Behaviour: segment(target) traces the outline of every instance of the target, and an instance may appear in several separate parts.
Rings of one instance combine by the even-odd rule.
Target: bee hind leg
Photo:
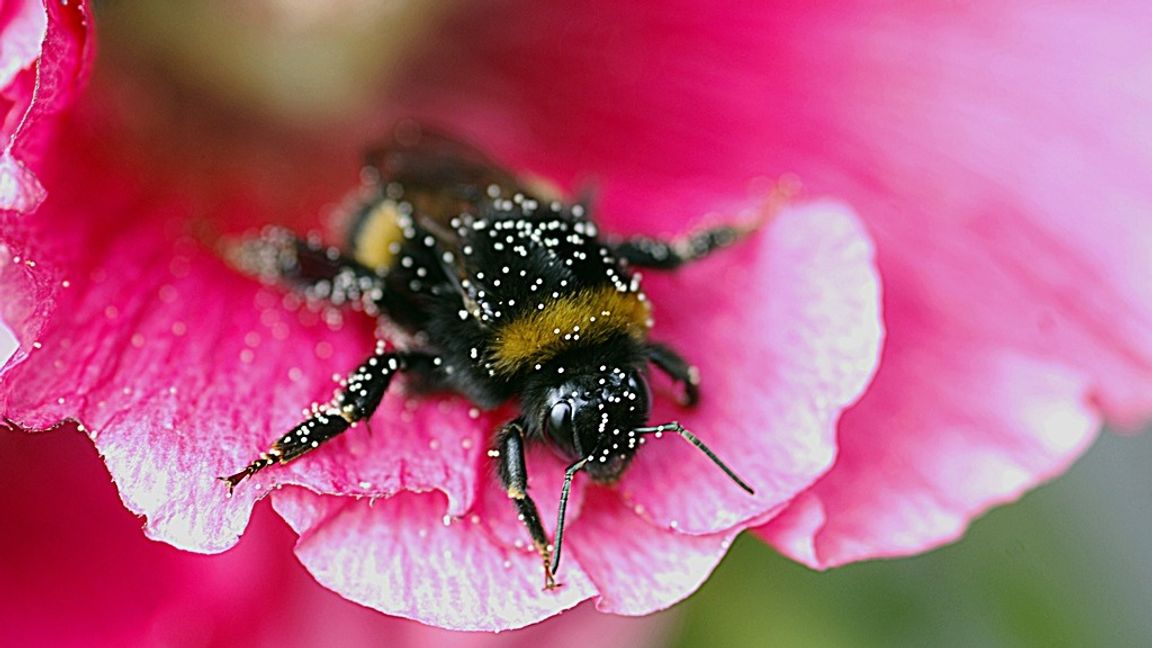
[[[263,229],[258,236],[237,240],[227,241],[222,248],[223,255],[233,267],[268,284],[287,285],[299,291],[308,300],[323,302],[336,306],[349,306],[366,310],[373,314],[384,295],[384,286],[381,276],[372,269],[337,248],[324,245],[316,238],[302,238],[282,227],[271,226]]]

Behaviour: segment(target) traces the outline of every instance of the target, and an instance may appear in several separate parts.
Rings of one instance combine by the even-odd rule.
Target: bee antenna
[[[678,422],[674,421],[655,426],[636,428],[632,431],[643,435],[653,434],[658,436],[665,432],[675,432],[704,453],[709,458],[731,479],[741,488],[750,494],[754,494],[754,490],[745,482],[697,437]]]
[[[555,574],[559,566],[561,554],[566,511],[572,481],[576,472],[580,471],[592,458],[594,454],[573,463],[566,470],[558,510],[558,516],[556,528],[554,551],[550,570]]]

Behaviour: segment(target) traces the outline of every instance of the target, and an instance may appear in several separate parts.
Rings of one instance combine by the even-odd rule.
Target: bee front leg
[[[317,448],[326,441],[337,436],[358,423],[371,417],[380,404],[393,376],[400,371],[410,370],[427,371],[435,364],[431,355],[417,352],[385,352],[382,344],[378,344],[376,352],[345,378],[341,383],[342,387],[328,404],[313,406],[311,415],[273,443],[270,448],[242,470],[232,475],[219,478],[229,484],[229,494],[241,481],[272,465],[287,463]]]
[[[497,461],[497,471],[510,499],[515,503],[520,518],[527,528],[534,544],[542,559],[545,579],[545,590],[557,587],[551,565],[552,548],[541,523],[537,507],[527,492],[527,475],[524,451],[524,438],[523,421],[519,419],[506,424],[501,430],[497,439],[497,449],[490,453]]]
[[[751,225],[726,225],[694,232],[684,238],[670,241],[640,236],[626,239],[614,243],[612,247],[616,255],[635,267],[671,270],[708,255],[712,252],[733,245],[755,231],[757,224]]]
[[[645,348],[646,358],[671,378],[682,385],[683,394],[680,400],[681,404],[687,407],[695,406],[699,398],[700,375],[698,368],[691,364],[670,347],[659,343],[649,343]]]
[[[772,190],[754,218],[748,222],[728,224],[695,231],[681,238],[670,241],[640,236],[614,241],[610,246],[616,255],[636,267],[668,270],[677,268],[684,264],[704,257],[715,251],[734,245],[754,233],[774,218],[779,212],[801,189],[799,179],[789,176],[780,179]]]

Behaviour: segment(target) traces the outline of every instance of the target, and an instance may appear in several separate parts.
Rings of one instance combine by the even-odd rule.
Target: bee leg
[[[502,484],[506,488],[508,496],[516,505],[520,518],[527,528],[534,544],[543,561],[545,589],[552,589],[557,587],[551,565],[552,548],[541,523],[537,507],[527,492],[527,475],[524,451],[524,433],[522,421],[518,419],[507,424],[502,428],[497,438],[497,449],[490,453],[497,461],[497,471]]]
[[[700,377],[698,368],[689,363],[672,348],[664,344],[652,342],[645,346],[646,358],[671,378],[683,385],[683,394],[680,399],[681,404],[687,407],[693,406],[698,402]]]
[[[691,233],[687,237],[672,241],[668,241],[641,236],[625,239],[614,244],[613,249],[616,255],[635,267],[669,270],[677,268],[691,261],[699,259],[714,251],[734,245],[757,229],[760,223],[754,223],[749,225],[728,225],[711,228]]]
[[[223,251],[225,257],[235,268],[268,284],[287,284],[301,291],[306,298],[328,302],[336,306],[351,305],[376,313],[376,306],[383,297],[383,283],[381,277],[370,268],[336,248],[323,245],[319,240],[300,238],[283,227],[266,227],[259,236],[225,244]]]
[[[746,223],[725,225],[696,231],[683,238],[673,241],[667,241],[645,237],[634,237],[615,242],[611,246],[618,257],[637,267],[660,269],[674,269],[688,262],[702,258],[714,251],[734,245],[755,232],[775,217],[786,204],[801,191],[802,186],[798,178],[789,175],[779,178],[752,220]]]
[[[320,446],[324,442],[342,433],[359,422],[370,418],[379,405],[394,375],[400,371],[411,370],[426,371],[433,366],[434,359],[426,354],[414,352],[385,352],[381,344],[371,356],[341,382],[342,387],[328,404],[313,406],[311,415],[273,443],[270,448],[242,470],[232,475],[219,478],[229,484],[229,494],[244,479],[274,464],[285,464]]]

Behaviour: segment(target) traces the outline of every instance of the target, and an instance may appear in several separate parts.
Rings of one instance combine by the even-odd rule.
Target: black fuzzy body
[[[482,407],[494,407],[517,396],[530,400],[546,393],[549,386],[562,384],[575,375],[594,373],[609,367],[643,367],[643,339],[624,331],[608,332],[592,340],[576,338],[563,341],[561,351],[539,362],[529,361],[511,370],[495,366],[496,345],[506,325],[554,307],[556,303],[583,291],[611,291],[643,297],[632,274],[601,240],[596,226],[584,215],[582,206],[533,198],[518,192],[503,196],[500,186],[492,184],[473,202],[447,201],[451,212],[420,212],[418,205],[440,205],[417,192],[411,201],[405,199],[409,189],[393,182],[379,201],[392,201],[385,209],[395,209],[401,237],[391,243],[394,253],[387,267],[373,269],[383,277],[384,291],[377,303],[381,316],[407,331],[421,350],[440,358],[440,365],[417,382],[424,389],[445,389],[461,393]],[[564,456],[575,460],[577,449],[570,438],[552,440]],[[532,418],[525,421],[529,437],[543,438],[544,426]],[[380,208],[380,202],[372,202],[361,211],[361,221]],[[364,229],[362,222],[352,229],[353,248]],[[523,402],[523,411],[537,411],[544,403]]]

